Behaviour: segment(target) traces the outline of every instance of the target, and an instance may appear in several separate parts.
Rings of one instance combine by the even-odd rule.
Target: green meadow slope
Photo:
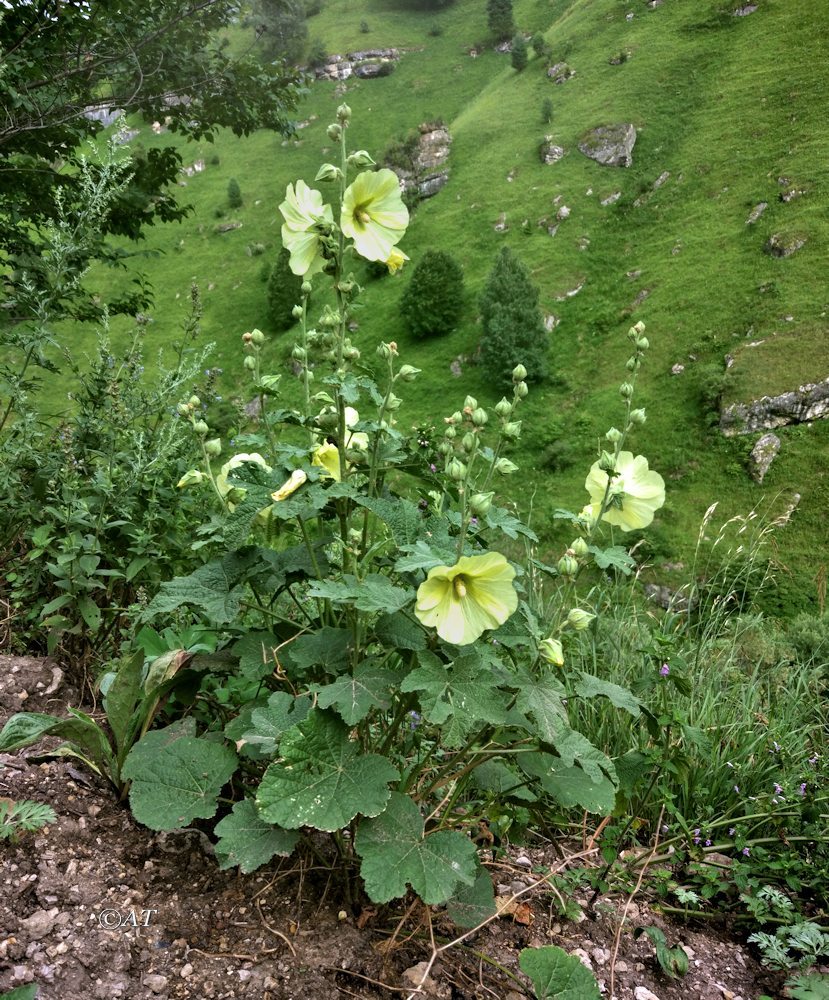
[[[227,392],[240,365],[239,335],[255,325],[268,332],[263,268],[279,247],[278,205],[288,182],[303,176],[310,184],[329,147],[325,129],[342,98],[354,108],[351,148],[365,147],[379,160],[389,142],[425,121],[444,120],[453,136],[450,182],[417,210],[402,246],[414,263],[430,247],[453,253],[465,269],[468,302],[458,330],[442,339],[413,342],[399,322],[399,300],[409,276],[366,279],[365,310],[354,338],[369,365],[378,339],[396,339],[405,360],[425,370],[400,412],[404,422],[438,422],[470,392],[487,406],[498,397],[472,359],[479,341],[476,298],[499,247],[507,243],[531,270],[545,311],[558,321],[550,337],[551,380],[533,390],[526,404],[518,474],[511,482],[518,500],[533,504],[534,527],[549,540],[555,507],[580,508],[586,498],[583,483],[600,435],[622,416],[616,391],[627,355],[625,333],[632,322],[645,321],[651,346],[638,400],[649,416],[634,444],[667,479],[668,500],[645,544],[656,575],[668,579],[659,564],[690,556],[705,509],[716,500],[724,517],[802,496],[791,523],[776,536],[780,609],[816,605],[827,537],[829,423],[780,429],[782,449],[761,487],[747,472],[747,455],[759,434],[725,440],[716,428],[715,400],[749,400],[829,377],[826,343],[829,139],[827,135],[829,7],[792,0],[762,0],[751,16],[733,17],[737,1],[669,0],[654,8],[639,0],[515,0],[515,20],[524,33],[543,32],[554,62],[566,61],[575,75],[558,86],[547,77],[545,60],[532,57],[522,74],[489,45],[484,1],[462,0],[438,13],[408,10],[381,0],[327,0],[323,12],[309,20],[309,33],[331,52],[395,45],[405,52],[388,78],[313,84],[301,111],[305,124],[294,141],[267,134],[184,148],[185,164],[204,159],[206,169],[187,178],[181,193],[196,209],[184,223],[155,228],[142,249],[161,254],[135,259],[155,287],[154,321],[147,336],[148,350],[175,337],[194,280],[203,290],[205,339],[217,342],[214,364],[224,369]],[[601,166],[579,153],[577,143],[591,126],[633,122],[638,134],[630,169]],[[799,252],[781,260],[762,250],[773,232],[806,240]],[[546,135],[567,151],[555,165],[542,164],[538,147]],[[274,338],[273,361],[281,368],[293,342],[290,332]],[[232,212],[225,204],[229,178],[239,181],[245,204]],[[90,331],[66,331],[78,349],[91,346]],[[107,272],[93,276],[102,285],[127,280],[131,275]],[[552,238],[547,231],[562,205],[571,211]],[[143,123],[138,143],[161,142]],[[552,122],[542,124],[542,102],[553,101]],[[233,220],[243,227],[219,235],[216,224]],[[769,206],[755,223],[745,221],[761,201]]]

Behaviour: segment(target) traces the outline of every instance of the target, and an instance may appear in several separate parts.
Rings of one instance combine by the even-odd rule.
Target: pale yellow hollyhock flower
[[[297,469],[293,471],[288,479],[280,488],[271,494],[272,501],[278,502],[286,499],[307,481],[307,475],[303,469]]]
[[[321,270],[324,265],[320,241],[320,229],[334,223],[331,206],[323,204],[322,195],[319,191],[309,188],[300,178],[295,186],[289,184],[286,190],[286,200],[278,207],[285,220],[281,230],[282,243],[290,253],[289,265],[293,274],[309,276]]]
[[[404,235],[409,219],[409,213],[402,200],[399,182],[396,174],[387,168],[373,172],[366,171],[359,174],[345,192],[341,212],[340,224],[343,234],[353,240],[357,253],[367,260],[388,262],[392,254],[392,249]]]
[[[312,458],[312,465],[322,468],[329,477],[338,481],[342,480],[338,447],[334,444],[325,441],[315,449]],[[351,407],[345,407],[346,439],[346,450],[361,451],[367,451],[369,442],[368,435],[363,432],[355,432],[351,430],[359,421],[359,414],[357,410]]]
[[[397,248],[393,248],[386,262],[387,267],[390,274],[396,274],[410,258]]]
[[[426,580],[418,588],[415,615],[426,627],[435,627],[439,636],[446,641],[460,646],[472,643],[487,629],[497,628],[516,611],[518,599],[513,583],[515,572],[501,553],[491,552],[484,555],[461,557],[453,567],[437,566],[430,570]]]
[[[247,462],[251,462],[260,466],[268,473],[272,471],[260,454],[256,453],[241,453],[231,457],[228,462],[224,464],[216,477],[216,486],[222,498],[226,498],[233,488],[228,481],[231,472]],[[227,501],[227,508],[232,511],[236,505],[232,502]],[[237,488],[239,493],[244,494],[244,489]]]
[[[642,456],[635,456],[630,452],[624,451],[619,454],[617,461],[617,474],[610,481],[609,499],[610,505],[603,515],[602,519],[627,531],[644,528],[652,522],[655,511],[665,503],[665,487],[663,478],[656,472],[649,469],[647,459]],[[595,462],[585,480],[585,487],[590,493],[593,518],[598,517],[608,484],[608,474],[600,468],[600,462]]]

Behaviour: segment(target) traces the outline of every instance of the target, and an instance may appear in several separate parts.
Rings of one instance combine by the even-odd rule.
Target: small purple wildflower
[[[706,839],[705,842],[704,846],[707,847],[711,847],[712,845],[712,840],[710,839]]]
[[[773,751],[776,753],[780,751],[781,750],[781,746],[777,741],[773,741],[772,748],[773,746]]]
[[[738,785],[735,784],[733,787],[734,792],[738,794],[740,790]]]
[[[782,786],[778,783],[774,781],[774,795],[782,795],[783,790]]]
[[[746,846],[742,850],[742,854],[747,857],[750,856],[750,848]]]
[[[664,663],[660,670],[660,675],[663,677],[667,677],[670,672],[670,668],[668,664]]]
[[[731,838],[732,837],[734,836],[736,832],[736,828],[732,827],[728,829],[728,834]]]
[[[420,714],[413,710],[409,712],[410,720],[410,728],[413,732],[417,728],[420,723],[422,718]]]
[[[434,463],[430,463],[429,467],[431,472],[434,473],[437,471],[437,467]]]
[[[808,763],[812,766],[816,765],[819,759],[819,754],[815,754],[808,759]]]
[[[806,784],[805,782],[800,784],[799,789],[799,796],[804,797],[806,792],[807,782]]]
[[[700,828],[696,828],[694,831],[693,842],[697,846],[701,841],[700,832]]]
[[[477,517],[474,516],[470,518],[470,525],[473,527],[477,527],[479,522]]]

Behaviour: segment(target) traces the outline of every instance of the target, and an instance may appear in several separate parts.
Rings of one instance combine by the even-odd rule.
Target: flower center
[[[357,209],[356,215],[358,220],[365,225],[371,222],[371,216],[363,209]]]
[[[458,599],[462,599],[466,597],[467,593],[467,589],[465,581],[461,576],[454,578],[453,584],[455,593]]]

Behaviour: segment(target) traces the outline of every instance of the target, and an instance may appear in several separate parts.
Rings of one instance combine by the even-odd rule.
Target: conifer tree
[[[243,202],[240,187],[237,180],[235,178],[231,178],[228,183],[227,192],[227,197],[228,203],[231,208],[238,208],[242,206]]]
[[[487,7],[488,24],[489,28],[499,41],[509,38],[514,32],[513,7],[512,0],[488,0]]]
[[[481,362],[487,375],[499,384],[510,385],[512,368],[522,363],[528,371],[528,380],[537,381],[545,377],[547,370],[548,336],[538,304],[538,289],[532,282],[527,269],[508,247],[503,247],[498,255],[479,299],[482,323]]]
[[[401,300],[401,315],[414,336],[439,335],[450,332],[458,322],[463,304],[463,273],[460,264],[450,255],[442,251],[427,251],[415,268]]]
[[[511,45],[511,63],[513,68],[519,72],[526,68],[528,61],[528,51],[526,43],[522,35],[519,33],[513,39]]]

